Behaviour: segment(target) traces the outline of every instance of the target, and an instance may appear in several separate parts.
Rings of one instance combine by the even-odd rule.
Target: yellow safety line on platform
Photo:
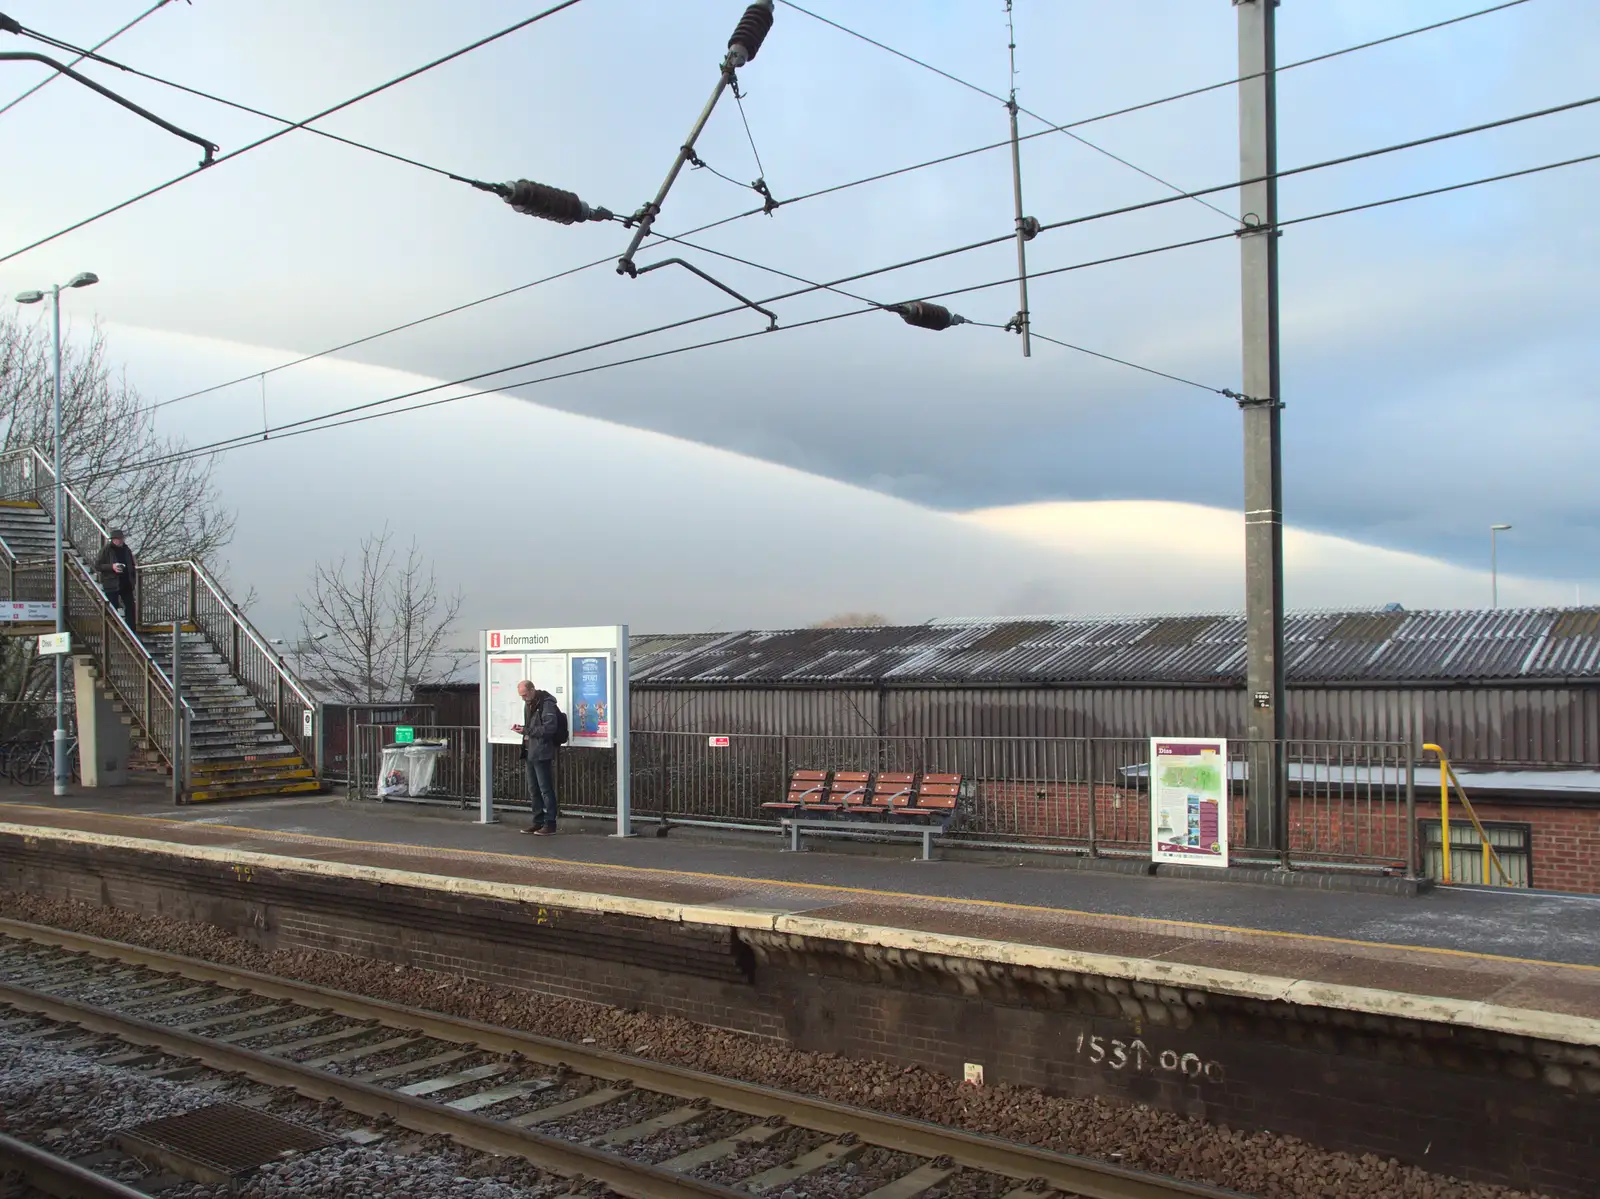
[[[1433,954],[1523,965],[1551,967],[1600,973],[1600,965],[1537,959],[1432,946],[1379,942],[1326,935],[1102,912],[923,893],[912,893],[839,885],[584,861],[467,849],[448,849],[441,852],[526,864],[533,863],[582,868],[828,892],[912,901],[960,904],[1036,914],[1082,917],[1103,921],[1119,921],[1137,925],[1161,925],[1198,930],[1263,936],[1328,944]],[[303,841],[320,841],[369,849],[439,850],[430,846],[291,833],[209,822],[198,827],[254,835],[272,835]],[[0,802],[0,809],[18,809],[60,814],[64,811],[127,821],[151,821],[182,826],[191,822],[174,817],[126,815]],[[690,907],[718,907],[715,902],[705,905],[683,904]]]

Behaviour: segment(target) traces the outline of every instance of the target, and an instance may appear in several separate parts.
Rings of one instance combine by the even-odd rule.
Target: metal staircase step
[[[215,802],[241,798],[314,793],[322,790],[322,784],[313,778],[304,780],[250,784],[201,790],[197,788],[187,796],[189,802]]]
[[[230,775],[260,771],[289,771],[308,768],[304,760],[296,753],[280,756],[254,756],[239,758],[220,759],[193,766],[193,773],[197,779],[202,778],[208,781],[226,781]]]

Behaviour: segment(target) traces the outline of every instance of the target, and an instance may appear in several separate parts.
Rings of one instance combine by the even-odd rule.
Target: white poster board
[[[569,723],[568,748],[616,749],[617,759],[617,827],[619,836],[631,836],[627,644],[628,626],[487,630],[480,637],[480,805],[482,822],[494,822],[492,744],[520,744],[523,703],[515,688],[524,679],[554,696]]]
[[[1151,738],[1149,775],[1152,861],[1163,863],[1177,863],[1221,867],[1228,866],[1229,771],[1226,739],[1195,738]]]

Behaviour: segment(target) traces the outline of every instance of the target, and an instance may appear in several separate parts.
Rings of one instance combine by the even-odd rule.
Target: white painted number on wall
[[[1154,1051],[1141,1039],[1122,1040],[1094,1034],[1080,1033],[1077,1039],[1077,1054],[1095,1065],[1103,1065],[1114,1071],[1132,1070],[1142,1073],[1158,1072],[1181,1075],[1187,1079],[1221,1083],[1225,1078],[1225,1070],[1221,1062],[1204,1060],[1192,1052],[1182,1053],[1172,1049]]]

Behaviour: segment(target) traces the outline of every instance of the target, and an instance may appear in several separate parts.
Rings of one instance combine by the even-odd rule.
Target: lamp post
[[[61,362],[60,295],[63,285],[52,285],[49,292],[52,302],[53,344],[52,454],[54,478],[54,592],[56,612],[55,630],[58,634],[66,631],[65,612],[63,536],[63,494],[61,427]],[[53,794],[59,798],[66,794],[68,775],[64,699],[64,657],[58,654],[55,659],[56,721],[54,736]],[[65,286],[73,290],[99,283],[98,275],[83,271],[72,278]],[[17,294],[16,301],[23,304],[40,303],[45,297],[46,292],[35,290]]]
[[[1498,608],[1497,546],[1496,538],[1499,532],[1509,530],[1514,526],[1505,523],[1491,524],[1491,568],[1492,608]]]
[[[329,635],[326,631],[309,637],[303,637],[297,642],[291,645],[286,638],[271,638],[270,643],[276,647],[283,647],[280,651],[280,659],[285,652],[294,655],[294,669],[298,674],[302,665],[302,655],[313,644],[326,640]]]

